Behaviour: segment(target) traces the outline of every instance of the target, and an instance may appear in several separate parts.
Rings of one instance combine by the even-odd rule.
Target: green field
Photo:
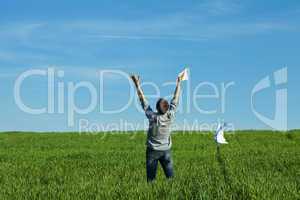
[[[300,199],[300,131],[281,133],[264,131],[260,132],[248,132],[244,131],[226,135],[229,145],[221,146],[218,152],[212,134],[186,134],[178,133],[173,135],[173,155],[176,177],[171,181],[166,181],[160,167],[158,174],[158,180],[152,184],[147,184],[145,176],[145,134],[101,134],[93,135],[73,133],[0,133],[0,199],[117,199],[252,199]]]

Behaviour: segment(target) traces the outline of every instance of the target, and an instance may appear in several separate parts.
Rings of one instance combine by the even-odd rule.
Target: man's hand
[[[134,83],[137,88],[140,86],[140,77],[137,75],[131,75],[131,79],[132,79]]]

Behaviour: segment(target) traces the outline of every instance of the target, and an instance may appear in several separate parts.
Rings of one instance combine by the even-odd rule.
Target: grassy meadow
[[[173,135],[173,157],[175,169],[175,178],[171,181],[166,181],[160,166],[157,181],[151,184],[146,184],[145,169],[145,140],[146,136],[143,132],[136,134],[103,134],[53,133],[0,133],[0,199],[105,199],[222,199],[300,199],[300,131],[296,131],[284,133],[263,131],[242,131],[230,134],[224,134],[230,144],[217,147],[211,133],[203,134],[196,133],[190,134],[177,133]]]

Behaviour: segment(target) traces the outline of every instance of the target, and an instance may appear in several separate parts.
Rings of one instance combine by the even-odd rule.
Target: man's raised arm
[[[172,104],[176,106],[178,105],[181,91],[181,80],[178,76],[176,83],[176,87],[173,98],[171,102]]]
[[[137,90],[137,93],[142,106],[144,110],[146,110],[148,105],[147,101],[141,88],[140,79],[140,77],[136,75],[132,75],[131,78],[132,79]]]

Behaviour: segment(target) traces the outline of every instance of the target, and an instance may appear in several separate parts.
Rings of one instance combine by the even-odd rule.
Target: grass
[[[152,199],[267,199],[300,199],[300,131],[282,133],[263,131],[253,131],[251,132],[238,132],[226,135],[229,145],[222,146],[218,149],[214,143],[212,134],[186,134],[178,133],[173,136],[173,155],[176,177],[171,181],[166,181],[160,167],[157,182],[147,185],[145,175],[145,134],[101,134],[93,135],[70,133],[0,133],[0,199]]]

